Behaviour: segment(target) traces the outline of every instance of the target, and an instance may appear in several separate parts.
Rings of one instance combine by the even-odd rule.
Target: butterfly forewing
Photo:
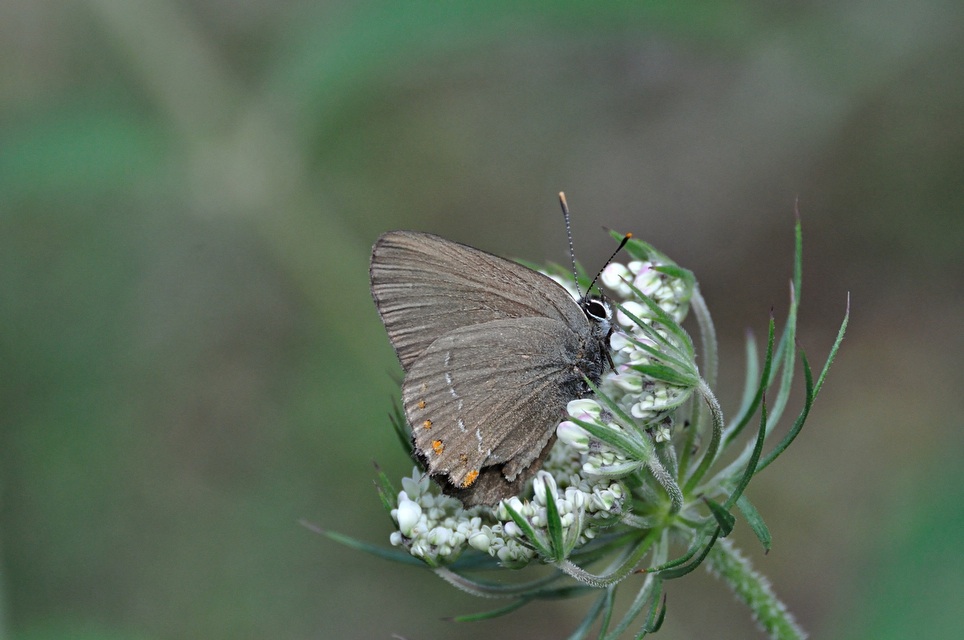
[[[579,323],[586,324],[585,316],[565,289],[547,277],[523,266],[483,251],[429,234],[405,231],[393,231],[382,235],[373,247],[370,272],[372,294],[402,366],[407,371],[416,358],[436,339],[455,329],[500,319],[524,317],[546,317],[561,320],[569,326]]]

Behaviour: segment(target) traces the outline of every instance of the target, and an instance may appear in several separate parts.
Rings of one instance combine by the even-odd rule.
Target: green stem
[[[710,409],[713,427],[711,441],[698,467],[690,477],[685,486],[684,492],[689,494],[699,482],[716,459],[719,450],[724,424],[722,410],[715,396],[705,380],[701,379],[697,389],[699,395]]]
[[[509,598],[531,596],[536,591],[561,578],[559,574],[550,575],[531,582],[519,584],[494,584],[471,579],[446,567],[437,567],[433,569],[435,574],[453,586],[465,592],[478,597],[493,598]]]
[[[646,463],[651,474],[666,492],[670,500],[670,509],[669,513],[672,515],[679,513],[682,509],[684,501],[683,493],[676,480],[666,469],[656,457]]]
[[[769,582],[765,577],[753,570],[750,562],[739,553],[727,539],[720,539],[707,557],[707,568],[729,585],[737,597],[749,607],[754,617],[771,638],[781,640],[797,640],[806,638],[806,633],[796,622],[783,602],[779,600],[773,591]]]
[[[703,353],[702,376],[711,388],[716,386],[718,371],[718,346],[716,332],[707,306],[697,286],[695,286],[690,302],[690,306],[696,319],[700,333],[700,341]]]
[[[618,583],[632,572],[643,557],[659,539],[662,533],[662,529],[652,529],[626,559],[613,571],[600,575],[590,573],[568,560],[552,564],[559,569],[582,583],[598,588],[603,588]]]

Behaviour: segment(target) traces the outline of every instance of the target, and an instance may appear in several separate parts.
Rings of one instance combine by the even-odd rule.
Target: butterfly
[[[430,234],[410,231],[391,231],[381,236],[373,246],[370,268],[371,293],[403,370],[402,405],[411,430],[414,453],[446,493],[460,499],[466,507],[497,504],[501,499],[517,495],[546,458],[555,440],[555,428],[564,417],[567,402],[592,393],[586,379],[597,385],[610,362],[609,336],[612,332],[611,309],[602,297],[585,295],[577,301],[556,281],[527,267],[483,251]]]

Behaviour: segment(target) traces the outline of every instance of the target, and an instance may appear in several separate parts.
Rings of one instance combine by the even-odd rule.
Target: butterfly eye
[[[594,320],[599,321],[609,320],[610,316],[610,307],[599,299],[587,299],[583,305],[583,309],[587,316]]]

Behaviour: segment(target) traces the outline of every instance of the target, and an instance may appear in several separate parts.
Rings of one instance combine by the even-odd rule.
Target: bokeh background
[[[822,364],[851,294],[854,318],[835,366],[800,439],[748,489],[774,534],[774,549],[764,557],[743,523],[733,534],[815,638],[959,638],[964,565],[962,269],[964,218],[964,4],[954,0],[558,2],[311,2],[304,0],[3,0],[0,17],[0,637],[16,639],[321,638],[559,638],[569,634],[590,600],[533,606],[496,621],[454,626],[440,617],[496,607],[455,591],[427,572],[393,565],[337,545],[297,525],[300,518],[385,546],[391,528],[372,487],[374,459],[394,478],[410,471],[386,419],[399,370],[367,292],[369,246],[384,229],[415,228],[532,261],[568,259],[555,193],[568,192],[578,258],[591,269],[599,266],[614,246],[602,226],[634,232],[696,272],[721,334],[723,409],[735,410],[745,329],[764,332],[770,308],[786,313],[795,201],[803,218],[805,257],[800,346]],[[660,638],[760,638],[745,609],[713,578],[701,570],[669,585],[668,615]]]

